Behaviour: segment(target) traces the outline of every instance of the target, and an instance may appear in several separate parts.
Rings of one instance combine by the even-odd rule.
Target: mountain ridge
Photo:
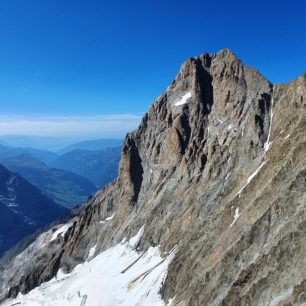
[[[80,175],[86,178],[95,184],[99,188],[103,187],[108,183],[112,181],[117,177],[118,171],[118,166],[121,154],[121,147],[116,147],[112,148],[108,148],[100,151],[94,151],[78,149],[65,153],[56,159],[51,165],[56,168],[67,170]]]
[[[0,144],[0,157],[1,159],[8,158],[18,155],[23,154],[29,154],[45,163],[50,163],[54,161],[58,156],[57,154],[50,151],[40,150],[39,149],[27,148],[13,147],[7,146]]]
[[[80,215],[72,220],[68,231],[51,246],[47,244],[44,249],[31,249],[34,260],[31,266],[12,260],[0,278],[0,287],[4,293],[1,298],[14,297],[20,292],[25,293],[56,275],[59,268],[68,273],[77,265],[86,261],[93,247],[96,256],[109,248],[134,235],[143,227],[142,235],[134,249],[141,254],[146,253],[151,246],[159,246],[162,254],[178,247],[175,255],[170,263],[160,291],[163,300],[175,305],[280,305],[284,302],[298,305],[305,302],[306,277],[305,260],[306,245],[304,240],[306,224],[305,204],[306,108],[306,74],[287,84],[272,84],[254,69],[246,67],[231,51],[225,49],[213,54],[204,53],[200,57],[187,59],[171,85],[151,106],[137,129],[126,136],[122,151],[118,178],[96,194],[84,208]],[[17,270],[22,277],[13,274]]]
[[[58,153],[61,154],[61,155],[77,149],[84,150],[95,151],[99,151],[115,147],[119,147],[123,144],[123,139],[107,138],[100,138],[102,139],[86,140],[82,141],[71,144],[58,150]]]

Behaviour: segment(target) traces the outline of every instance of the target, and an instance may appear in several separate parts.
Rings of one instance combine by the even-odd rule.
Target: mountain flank
[[[130,253],[131,259],[123,264],[119,286],[123,291],[111,291],[107,305],[127,305],[136,296],[135,305],[150,305],[152,299],[158,305],[306,305],[306,200],[306,73],[287,84],[273,84],[254,69],[246,66],[228,48],[213,54],[206,53],[185,61],[175,79],[167,89],[151,106],[137,129],[126,136],[122,150],[118,178],[95,195],[79,215],[67,223],[43,233],[36,242],[5,264],[0,279],[1,299],[13,298],[3,304],[52,300],[67,306],[72,295],[77,303],[91,301],[91,305],[98,305],[106,291],[90,277],[105,267],[102,259],[115,255],[117,249],[125,260]],[[85,281],[95,285],[88,288],[77,276],[86,273]],[[153,258],[154,264],[148,266],[143,259]],[[44,243],[44,247],[38,248],[40,242]],[[136,287],[138,295],[132,295]],[[30,264],[27,259],[29,255],[32,259]],[[50,242],[55,232],[57,236]],[[94,268],[93,274],[87,272]]]
[[[41,191],[32,185],[23,178],[17,174],[9,171],[0,164],[0,256],[11,247],[23,238],[49,223],[57,219],[66,212],[66,209],[59,206],[53,201],[42,194]]]
[[[121,155],[121,151],[122,147],[116,147],[114,148],[108,148],[101,151],[94,151],[77,149],[69,152],[65,153],[55,160],[51,165],[56,168],[61,169],[75,173],[81,176],[86,178],[92,182],[99,188],[103,187],[116,178],[118,174],[118,168]]]
[[[72,144],[58,150],[59,155],[60,154],[64,154],[71,151],[77,150],[98,151],[102,151],[109,148],[121,147],[123,143],[123,139],[115,139],[109,138],[111,139],[104,138],[100,138],[102,139],[87,140],[75,143]]]
[[[71,208],[84,202],[97,190],[96,186],[89,180],[77,174],[64,170],[51,167],[31,156],[27,154],[23,154],[0,160],[0,162],[10,170],[18,173],[42,191],[47,196],[60,205],[69,208]]]

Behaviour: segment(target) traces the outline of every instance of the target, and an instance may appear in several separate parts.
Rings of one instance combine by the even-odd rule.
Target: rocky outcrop
[[[165,302],[171,298],[174,305],[300,305],[305,302],[306,263],[304,254],[306,250],[305,235],[306,215],[305,211],[306,90],[306,75],[301,76],[290,84],[272,84],[252,68],[247,67],[230,51],[226,49],[214,54],[206,54],[186,60],[170,87],[152,105],[137,130],[127,135],[122,152],[118,179],[96,194],[80,215],[73,220],[66,234],[38,249],[35,245],[23,251],[17,259],[5,263],[6,267],[1,277],[2,297],[15,296],[19,290],[23,293],[54,276],[59,267],[69,271],[77,264],[85,260],[91,247],[97,244],[96,254],[121,241],[125,236],[131,237],[145,224],[144,234],[138,246],[139,251],[158,244],[165,253],[178,245],[176,254],[169,268],[168,274],[161,292]],[[29,265],[22,259],[31,254],[35,262]],[[47,241],[52,233],[46,232],[42,238]],[[114,214],[110,221],[104,221]]]

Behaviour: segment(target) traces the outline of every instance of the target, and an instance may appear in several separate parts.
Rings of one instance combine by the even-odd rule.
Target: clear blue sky
[[[81,0],[9,0],[0,2],[0,103],[2,116],[42,117],[51,116],[91,116],[131,114],[140,116],[173,79],[184,59],[201,54],[205,51],[214,52],[225,47],[232,49],[245,63],[255,67],[273,82],[286,82],[306,71],[306,5],[304,1],[261,1],[167,0],[129,0]]]

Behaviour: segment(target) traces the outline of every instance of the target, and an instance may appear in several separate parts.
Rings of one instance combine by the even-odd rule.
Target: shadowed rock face
[[[253,69],[247,67],[230,51],[226,49],[214,54],[206,54],[186,60],[175,79],[164,94],[153,103],[137,130],[127,135],[122,152],[118,179],[96,194],[80,215],[71,221],[71,226],[66,234],[38,249],[34,244],[22,252],[17,260],[13,258],[7,261],[0,280],[3,296],[14,296],[20,291],[24,293],[54,276],[59,267],[69,270],[87,258],[90,247],[97,244],[97,250],[101,251],[136,233],[141,226],[145,225],[144,235],[139,246],[140,251],[146,249],[151,245],[161,245],[162,251],[168,251],[178,244],[178,250],[171,264],[161,293],[165,301],[172,297],[178,305],[299,305],[306,302],[305,290],[306,274],[306,208],[306,75],[301,76],[289,84],[272,84]],[[31,254],[33,262],[30,266],[23,260]],[[99,222],[114,213],[114,217],[110,222]],[[41,238],[47,240],[52,233],[48,232]]]

